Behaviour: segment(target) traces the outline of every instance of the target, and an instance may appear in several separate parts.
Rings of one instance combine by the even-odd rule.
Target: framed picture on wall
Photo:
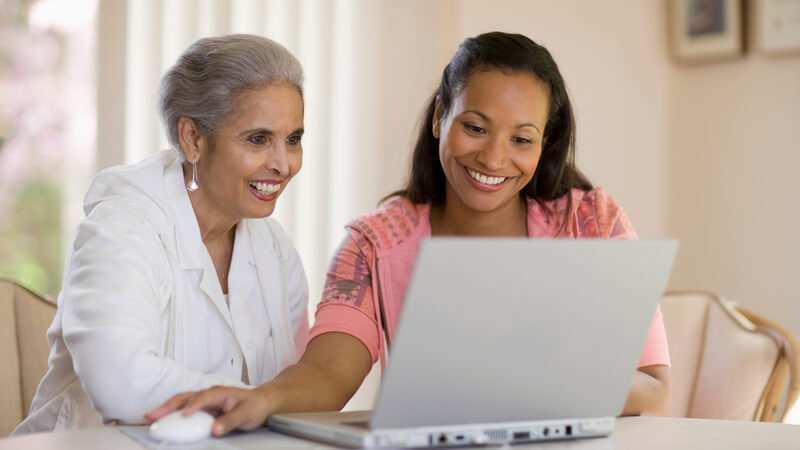
[[[668,4],[670,9],[669,14],[669,27],[671,48],[676,59],[682,62],[702,62],[734,58],[743,54],[742,0],[670,0]]]
[[[755,33],[759,48],[765,53],[772,55],[800,53],[800,0],[759,0],[757,3]]]

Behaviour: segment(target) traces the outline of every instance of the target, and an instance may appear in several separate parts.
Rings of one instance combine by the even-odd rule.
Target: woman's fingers
[[[196,393],[192,392],[188,392],[175,395],[162,405],[152,410],[144,415],[144,418],[151,423],[172,412],[181,409],[191,397]]]
[[[237,391],[242,389],[217,386],[201,391],[194,393],[185,403],[183,407],[184,412],[183,415],[187,416],[201,410],[212,411],[224,411],[226,406],[229,402],[238,403]]]
[[[269,403],[264,399],[255,391],[251,390],[242,392],[243,396],[229,411],[215,420],[213,431],[214,436],[219,436],[227,433],[233,430],[251,430],[264,425],[268,416],[272,411]]]

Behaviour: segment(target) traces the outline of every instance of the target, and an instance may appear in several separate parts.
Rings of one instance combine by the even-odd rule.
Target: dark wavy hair
[[[419,128],[419,133],[413,153],[410,175],[404,188],[389,195],[386,199],[397,195],[405,197],[415,203],[430,203],[441,206],[445,201],[445,188],[447,181],[439,159],[439,140],[433,136],[433,121],[437,95],[445,116],[448,112],[454,98],[465,87],[473,73],[489,70],[500,70],[507,73],[529,74],[547,83],[550,88],[550,109],[544,133],[544,143],[538,166],[531,180],[520,192],[520,196],[529,197],[540,203],[562,197],[573,188],[592,190],[592,183],[575,167],[575,122],[571,105],[563,79],[555,62],[547,49],[522,35],[499,32],[490,32],[466,39],[443,71],[440,85],[432,95]],[[571,208],[571,196],[567,196],[567,216]]]

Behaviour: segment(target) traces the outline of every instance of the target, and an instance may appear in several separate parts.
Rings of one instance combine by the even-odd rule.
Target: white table
[[[767,450],[800,449],[800,425],[695,419],[634,417],[617,419],[614,433],[608,438],[563,441],[511,446],[512,450],[527,448],[542,450],[560,449],[603,450],[669,450],[718,449]],[[66,432],[34,434],[0,440],[0,449],[36,450],[53,449],[65,450],[106,449],[133,450],[145,448],[122,432],[123,427],[106,427]],[[173,447],[184,449],[248,449],[271,448],[299,449],[308,448],[335,448],[274,433],[264,429],[210,440],[191,446]],[[127,427],[133,430],[144,431],[144,427]],[[163,445],[164,449],[174,448]]]

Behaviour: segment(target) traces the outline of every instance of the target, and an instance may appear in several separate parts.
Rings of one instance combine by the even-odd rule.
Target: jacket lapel
[[[250,234],[253,258],[256,266],[257,280],[260,286],[273,334],[275,356],[279,369],[290,364],[296,362],[297,357],[287,303],[288,299],[283,285],[285,264],[277,246],[277,241],[265,220],[246,220],[247,226],[252,230]]]

